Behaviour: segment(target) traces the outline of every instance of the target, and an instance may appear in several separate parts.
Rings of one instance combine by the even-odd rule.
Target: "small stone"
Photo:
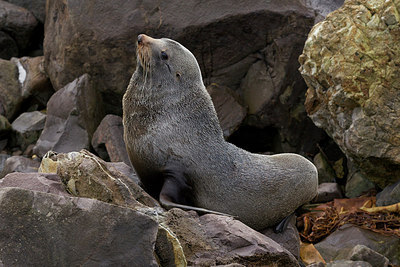
[[[0,173],[0,178],[2,178],[8,174],[11,173],[15,172],[24,173],[29,173],[38,172],[38,169],[40,165],[39,161],[24,157],[25,156],[13,156],[8,158],[5,162],[3,170]]]
[[[378,193],[376,197],[376,205],[379,206],[386,206],[398,203],[400,202],[400,181],[388,186]]]
[[[339,184],[335,183],[323,183],[318,186],[317,197],[312,201],[315,203],[323,203],[327,202],[332,201],[335,199],[338,199],[343,198],[343,195],[340,188]]]
[[[316,154],[313,160],[313,162],[316,167],[318,171],[318,176],[319,184],[326,183],[331,183],[335,181],[335,172],[332,167],[328,162],[326,158],[322,153],[317,153],[319,154]]]
[[[364,261],[369,263],[374,267],[387,267],[389,263],[389,260],[384,256],[380,254],[366,246],[362,245],[356,245],[350,253],[349,258],[350,260],[357,261]]]
[[[45,121],[47,116],[41,112],[37,111],[32,112],[26,112],[21,114],[17,119],[13,121],[12,126],[13,131],[14,131],[16,136],[16,140],[14,145],[18,145],[24,150],[30,145],[36,143],[44,127]]]
[[[340,260],[336,261],[330,262],[326,264],[326,267],[376,267],[364,261],[359,261],[343,260]]]
[[[364,176],[360,171],[355,171],[348,179],[345,188],[345,193],[346,197],[351,198],[358,197],[367,192],[373,189],[375,189],[375,185]]]

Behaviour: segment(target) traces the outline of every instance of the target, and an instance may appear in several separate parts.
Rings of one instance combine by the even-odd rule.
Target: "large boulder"
[[[44,24],[45,18],[46,4],[46,0],[5,0],[5,1],[24,8],[28,10],[34,15],[37,20]]]
[[[0,239],[0,259],[5,266],[25,266],[34,264],[40,266],[75,266],[79,265],[98,266],[158,266],[154,253],[154,248],[157,235],[158,225],[154,219],[140,212],[131,209],[108,204],[103,202],[87,198],[75,198],[12,187],[0,188],[0,228],[1,232]]]
[[[90,146],[90,141],[93,134],[104,115],[101,103],[101,96],[98,94],[97,89],[89,75],[85,74],[71,82],[62,89],[56,92],[50,99],[47,105],[47,115],[44,128],[34,149],[34,153],[42,157],[47,151],[52,150],[56,152],[65,152],[78,151],[84,148],[88,149]]]
[[[284,54],[294,58],[298,56],[307,33],[313,24],[314,14],[303,5],[300,0],[268,1],[242,1],[233,5],[227,2],[190,0],[184,2],[176,0],[166,2],[149,1],[145,3],[119,0],[110,2],[96,0],[84,1],[68,0],[70,1],[50,0],[47,6],[47,16],[53,18],[46,20],[45,29],[44,51],[46,62],[46,69],[56,90],[61,88],[83,73],[88,73],[97,81],[99,90],[106,96],[104,99],[107,103],[107,113],[121,114],[120,101],[136,65],[135,52],[137,35],[144,32],[154,37],[167,37],[177,40],[193,52],[198,60],[207,84],[214,82],[237,90],[249,68],[257,59],[257,53],[270,44],[271,48],[279,46],[281,41],[276,43],[275,39],[291,41],[287,44],[290,51]],[[294,49],[290,43],[293,39],[296,43]],[[297,72],[294,67],[291,75],[295,76]],[[287,80],[287,86],[295,82]],[[196,9],[196,13],[188,12]],[[294,98],[300,93],[296,92]],[[298,77],[297,82],[301,81]]]
[[[0,31],[8,33],[15,41],[18,47],[20,52],[22,52],[27,49],[31,41],[31,38],[38,23],[35,17],[26,9],[4,1],[0,1]]]
[[[301,65],[300,70],[309,88],[305,105],[308,114],[316,125],[324,129],[335,141],[344,152],[355,164],[367,178],[383,188],[390,183],[399,179],[400,174],[400,109],[400,27],[398,11],[400,4],[396,1],[385,1],[349,0],[339,9],[327,16],[325,20],[314,26],[305,44],[303,53],[299,59]]]

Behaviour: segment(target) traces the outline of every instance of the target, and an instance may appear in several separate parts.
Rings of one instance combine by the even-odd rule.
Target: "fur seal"
[[[137,67],[131,79],[123,98],[123,114],[124,138],[129,156],[145,190],[168,208],[177,207],[202,211],[215,211],[235,216],[244,223],[257,230],[274,225],[292,213],[301,205],[312,199],[316,195],[318,183],[316,167],[308,160],[300,155],[288,153],[269,156],[250,153],[225,141],[212,101],[204,86],[199,66],[193,54],[178,42],[164,38],[158,40],[142,34],[138,36],[137,53]]]

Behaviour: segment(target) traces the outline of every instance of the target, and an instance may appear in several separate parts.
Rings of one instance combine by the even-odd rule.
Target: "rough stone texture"
[[[395,204],[400,202],[400,181],[396,183],[388,186],[383,190],[377,194],[376,199],[376,205],[379,206],[385,206]]]
[[[363,245],[356,245],[352,250],[349,255],[349,259],[355,261],[363,261],[367,262],[371,264],[371,266],[378,267],[387,267],[389,263],[389,261],[387,258],[373,250]]]
[[[75,196],[92,198],[117,205],[134,208],[143,208],[145,205],[151,207],[159,207],[157,201],[152,198],[130,178],[126,176],[111,165],[107,165],[106,162],[85,150],[82,151],[56,154],[52,152],[47,153],[43,159],[39,171],[41,172],[52,173],[56,172],[61,178],[67,189],[71,194]],[[53,166],[50,168],[47,166]]]
[[[13,39],[6,33],[2,31],[0,31],[0,58],[3,59],[9,60],[11,57],[15,57],[18,56],[18,49],[17,45]]]
[[[41,112],[37,111],[27,112],[21,114],[17,119],[12,122],[12,128],[16,137],[16,141],[15,145],[18,145],[24,151],[28,146],[28,145],[36,143],[36,142],[40,135],[44,127],[46,119],[46,115]]]
[[[30,42],[30,39],[37,24],[38,23],[34,16],[26,9],[12,4],[4,1],[0,1],[0,31],[3,31],[7,33],[14,39],[20,50],[25,50],[28,46]]]
[[[331,12],[339,8],[343,5],[344,1],[345,0],[328,0],[330,1],[322,0],[302,0],[303,4],[309,8],[310,8],[314,9],[316,14],[315,23],[317,23],[321,21]]]
[[[352,249],[357,245],[363,245],[371,249],[388,258],[391,264],[396,265],[400,265],[400,238],[393,236],[385,236],[374,232],[349,225],[344,225],[337,230],[322,241],[315,245],[315,248],[319,251],[326,262],[342,259],[347,259]]]
[[[0,115],[4,116],[9,120],[13,119],[15,115],[21,104],[22,100],[20,93],[20,86],[17,78],[19,74],[17,66],[13,62],[5,60],[0,59],[0,70],[1,68],[0,77]]]
[[[46,106],[47,102],[51,96],[54,92],[54,89],[53,89],[49,79],[45,73],[44,68],[44,58],[42,55],[37,57],[31,57],[13,58],[10,60],[17,65],[19,69],[19,82],[21,85],[20,93],[25,100],[31,97],[38,103],[42,105],[42,106]]]
[[[298,266],[297,262],[293,255],[274,241],[248,227],[239,221],[229,217],[209,214],[202,216],[199,218],[195,212],[185,212],[179,209],[173,209],[167,212],[163,223],[175,233],[181,244],[189,266],[215,266],[231,264],[242,264],[246,266],[263,266],[276,263],[280,266]]]
[[[121,117],[114,115],[106,115],[103,119],[93,135],[91,143],[93,147],[98,154],[101,158],[107,161],[118,162],[124,162],[129,165],[131,164],[127,153],[125,143],[123,137],[123,131],[124,131]]]
[[[5,165],[7,159],[10,158],[10,155],[6,154],[0,154],[0,171],[2,171]]]
[[[158,228],[158,224],[148,216],[128,208],[124,208],[87,198],[73,198],[16,188],[0,188],[0,248],[0,256],[2,263],[6,266],[27,266],[33,264],[40,266],[108,266],[112,265],[119,266],[158,266],[153,252]]]
[[[99,89],[105,95],[104,99],[109,104],[106,109],[107,113],[122,114],[116,110],[135,67],[135,44],[137,35],[144,32],[150,36],[171,38],[176,40],[192,51],[198,60],[207,84],[215,82],[222,86],[227,86],[236,90],[249,67],[255,60],[254,53],[264,48],[267,43],[272,44],[275,38],[290,36],[298,36],[297,50],[299,55],[307,33],[313,24],[313,14],[297,0],[271,1],[242,1],[233,5],[229,2],[188,0],[183,2],[176,0],[166,2],[154,1],[143,2],[118,0],[111,2],[95,0],[85,1],[72,1],[50,0],[47,6],[47,15],[53,19],[46,20],[45,27],[44,53],[46,60],[46,69],[56,90],[84,73],[90,73],[98,83]]]
[[[317,167],[318,173],[318,178],[319,184],[326,183],[330,183],[335,181],[335,172],[331,165],[329,163],[327,159],[323,154],[324,153],[319,153],[317,154],[316,154],[313,160],[314,165]]]
[[[399,1],[385,1],[349,0],[339,9],[328,15],[326,19],[314,26],[305,44],[303,53],[299,59],[301,65],[300,70],[309,88],[305,105],[307,112],[316,125],[322,128],[330,135],[349,158],[353,159],[355,163],[369,179],[383,188],[400,177],[400,138],[399,134],[400,124],[400,56],[400,28],[398,11],[400,7]]]
[[[241,124],[247,114],[246,108],[243,107],[239,102],[239,97],[230,89],[226,87],[222,87],[215,84],[212,84],[206,88],[212,99],[221,127],[223,131],[224,138],[227,139]]]
[[[315,203],[322,203],[332,201],[335,199],[339,199],[344,197],[341,190],[339,184],[335,183],[323,183],[318,186],[317,197],[312,201]]]
[[[6,1],[13,4],[18,6],[23,7],[31,12],[36,18],[38,20],[43,24],[44,24],[45,18],[46,4],[46,0],[4,0]]]
[[[359,171],[355,171],[357,172],[350,173],[347,180],[345,188],[345,193],[346,197],[351,198],[358,197],[367,192],[371,190],[375,189],[375,185],[365,177],[366,176]]]
[[[13,156],[8,158],[5,162],[3,170],[0,173],[0,178],[2,178],[8,174],[11,173],[15,172],[24,173],[28,173],[37,172],[40,165],[39,161],[24,157],[25,156]]]
[[[0,138],[7,136],[11,129],[11,125],[7,119],[7,118],[2,115],[0,115]]]
[[[61,178],[56,174],[34,173],[25,173],[15,172],[7,175],[2,179],[0,181],[0,188],[11,187],[15,187],[30,190],[42,192],[62,196],[70,197],[61,181]]]
[[[136,184],[140,184],[140,180],[135,171],[131,166],[131,164],[127,165],[126,163],[122,162],[105,162],[107,168],[114,168],[119,172],[123,174],[133,180]]]
[[[299,260],[300,258],[300,238],[299,233],[296,226],[296,216],[293,216],[290,222],[285,230],[281,233],[275,233],[272,228],[268,228],[262,231],[261,233],[267,236],[279,244],[290,252]]]
[[[376,267],[364,261],[359,261],[343,260],[340,260],[336,261],[330,262],[326,264],[326,267]]]
[[[42,157],[47,151],[52,150],[56,152],[65,152],[78,151],[84,148],[89,148],[92,135],[103,117],[103,112],[100,97],[95,86],[91,80],[90,76],[85,74],[67,85],[62,89],[56,92],[50,99],[47,105],[47,115],[45,127],[34,149],[34,153]]]

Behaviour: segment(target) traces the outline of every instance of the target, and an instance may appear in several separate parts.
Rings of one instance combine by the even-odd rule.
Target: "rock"
[[[105,162],[106,166],[110,169],[114,168],[119,172],[130,178],[132,180],[137,184],[140,184],[140,180],[135,171],[131,166],[131,164],[127,165],[126,163],[122,162]]]
[[[36,142],[40,135],[44,127],[46,119],[46,115],[41,112],[37,111],[27,112],[21,114],[17,119],[12,122],[12,128],[16,136],[16,144],[24,150],[28,147],[28,145],[36,143]]]
[[[262,231],[261,233],[272,239],[290,252],[299,260],[300,258],[300,238],[299,233],[296,226],[296,216],[293,216],[290,221],[290,222],[285,230],[281,233],[275,233],[273,229],[272,228],[268,228]]]
[[[388,186],[383,190],[377,194],[376,199],[376,206],[386,206],[398,203],[400,202],[400,181],[398,182]]]
[[[351,198],[358,197],[367,192],[371,190],[375,189],[375,185],[370,181],[359,171],[356,171],[351,174],[350,174],[345,187],[345,193],[346,197]]]
[[[0,58],[3,59],[9,60],[12,57],[14,57],[18,56],[18,49],[17,45],[13,39],[6,33],[2,31],[0,31]]]
[[[212,99],[214,106],[216,110],[217,114],[225,139],[229,137],[239,127],[246,116],[247,113],[245,108],[239,103],[239,99],[232,90],[226,87],[221,87],[216,84],[212,84],[206,88]]]
[[[118,116],[109,114],[105,116],[96,130],[93,136],[91,143],[93,147],[100,157],[107,161],[118,162],[124,162],[129,165],[131,164],[127,153],[123,135],[123,131],[122,118]]]
[[[207,84],[214,82],[214,74],[219,84],[236,90],[254,58],[249,57],[264,48],[267,43],[273,43],[274,39],[289,35],[300,36],[295,46],[298,51],[294,58],[300,54],[306,35],[313,23],[313,13],[308,10],[297,0],[285,0],[285,4],[268,1],[244,1],[234,5],[223,2],[204,2],[197,0],[166,2],[149,1],[144,4],[133,1],[119,1],[108,2],[93,0],[86,2],[75,3],[58,0],[50,1],[47,10],[47,16],[54,18],[46,20],[45,28],[44,52],[46,60],[46,69],[56,90],[84,73],[90,74],[97,82],[107,104],[106,112],[120,115],[122,111],[116,112],[135,67],[135,37],[145,29],[146,33],[152,36],[173,38],[195,53]],[[186,10],[193,10],[202,15],[200,19]],[[294,65],[292,74],[299,76]],[[235,73],[232,79],[231,71]]]
[[[317,15],[315,19],[315,23],[317,23],[321,21],[330,13],[339,8],[343,5],[344,1],[345,0],[335,0],[331,1],[319,0],[303,0],[304,5],[315,10],[315,11]]]
[[[159,207],[157,201],[152,198],[130,178],[126,176],[111,165],[107,165],[103,160],[85,150],[78,152],[63,153],[57,154],[50,151],[43,159],[38,172],[52,173],[56,173],[60,176],[68,191],[75,196],[92,198],[117,205],[134,208],[143,208],[145,205],[151,207]]]
[[[300,71],[309,87],[305,104],[307,113],[318,127],[322,128],[332,137],[349,159],[353,160],[367,178],[382,188],[391,183],[397,181],[400,174],[400,138],[398,134],[400,127],[400,83],[398,77],[400,77],[400,51],[399,18],[394,1],[385,1],[349,0],[339,9],[333,12],[323,21],[314,26],[308,37],[304,47],[303,54],[298,58],[301,64]]]
[[[363,261],[368,262],[371,266],[378,267],[386,267],[389,265],[389,261],[387,258],[371,249],[363,245],[356,245],[352,250],[349,255],[349,259],[355,261]]]
[[[7,136],[11,129],[11,125],[7,119],[7,118],[2,115],[0,115],[0,138]]]
[[[386,236],[350,225],[344,225],[317,244],[315,246],[322,256],[327,262],[335,260],[346,259],[350,254],[350,253],[356,245],[363,245],[371,249],[388,258],[391,264],[396,265],[400,265],[400,238],[393,236]]]
[[[22,173],[29,173],[38,172],[38,169],[40,165],[39,161],[24,157],[25,156],[13,156],[6,159],[3,170],[0,173],[0,178],[2,178],[8,174],[11,173],[15,172]]]
[[[4,171],[3,170],[7,159],[10,158],[10,155],[6,154],[0,154],[0,172]],[[0,178],[2,178],[1,176]]]
[[[18,79],[21,86],[21,94],[24,100],[32,98],[38,103],[42,106],[45,107],[49,99],[54,92],[54,89],[53,89],[49,79],[45,73],[44,68],[44,56],[39,56],[37,57],[32,57],[12,58],[11,61],[15,63],[19,70],[19,75]]]
[[[0,227],[2,234],[0,238],[0,258],[5,266],[25,266],[33,264],[43,266],[74,266],[78,265],[99,266],[113,265],[120,266],[158,266],[154,254],[154,245],[156,240],[158,225],[153,219],[143,213],[128,208],[120,207],[95,200],[86,198],[73,198],[17,188],[0,188]]]
[[[18,6],[22,7],[28,10],[34,15],[37,20],[44,24],[45,20],[46,6],[46,0],[4,0]]]
[[[306,90],[306,86],[294,63],[299,54],[301,53],[305,39],[300,31],[299,33],[292,33],[274,38],[260,53],[257,61],[250,67],[240,86],[244,102],[249,108],[249,116],[246,122],[248,125],[258,127],[273,127],[279,130],[279,139],[282,147],[282,151],[301,152],[310,152],[310,150],[315,150],[315,143],[320,137],[320,132],[313,124],[306,114],[303,103],[305,99],[304,94]],[[304,144],[303,147],[299,144]]]
[[[376,267],[364,261],[360,261],[342,260],[337,260],[339,261],[334,261],[326,264],[326,267]]]
[[[324,153],[319,153],[314,156],[313,162],[316,167],[318,171],[318,176],[319,184],[326,183],[330,183],[334,182],[336,178],[335,176],[335,172],[332,167],[329,163],[327,159],[323,154]]]
[[[7,118],[8,120],[13,119],[22,102],[22,98],[20,94],[20,87],[19,83],[17,79],[18,75],[19,75],[17,66],[13,62],[5,60],[0,59],[0,67],[1,71],[0,76],[0,114]]]
[[[335,199],[338,199],[343,198],[343,195],[340,188],[339,184],[335,183],[323,183],[318,186],[317,197],[312,201],[315,203],[323,203],[327,202],[332,201]]]
[[[248,227],[239,221],[229,217],[210,214],[204,215],[199,218],[195,212],[185,212],[179,209],[171,209],[166,215],[163,224],[175,233],[181,244],[189,266],[215,266],[231,264],[242,264],[246,266],[264,266],[278,262],[283,266],[298,266],[297,262],[293,255],[274,241]]]
[[[0,1],[0,30],[9,34],[15,41],[21,51],[25,51],[30,43],[30,40],[38,23],[34,16],[27,10],[23,8],[4,1]]]
[[[70,197],[70,196],[66,191],[64,186],[61,181],[61,178],[56,174],[34,173],[26,173],[15,172],[7,174],[3,179],[0,180],[0,188],[13,187],[42,192],[56,195]]]
[[[67,85],[62,89],[56,92],[50,99],[47,105],[47,116],[44,129],[34,149],[34,153],[42,157],[47,151],[52,150],[56,152],[65,152],[78,151],[84,148],[89,148],[92,135],[103,117],[102,103],[96,88],[89,75],[85,74]]]

